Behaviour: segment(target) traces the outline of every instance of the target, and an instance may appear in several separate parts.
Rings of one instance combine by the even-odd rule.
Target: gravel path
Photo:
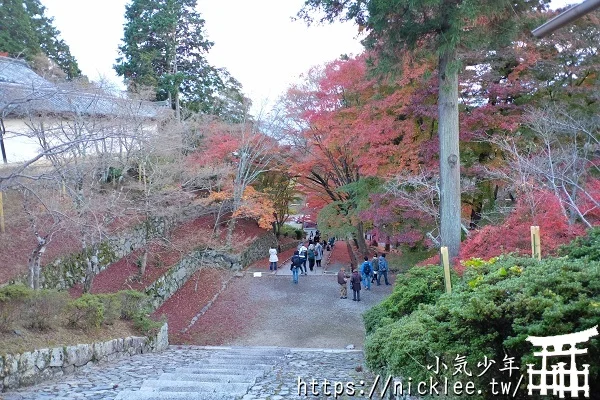
[[[201,317],[190,331],[191,338],[186,343],[201,345],[272,346],[309,348],[344,348],[351,344],[357,349],[362,349],[365,333],[361,314],[391,293],[392,286],[372,286],[371,291],[361,290],[361,302],[353,302],[351,291],[348,299],[340,299],[336,274],[341,266],[347,266],[349,262],[345,243],[338,241],[325,268],[316,268],[306,276],[301,276],[297,285],[293,285],[288,262],[283,264],[274,275],[264,268],[247,270],[243,277],[235,278],[207,312]],[[262,273],[255,277],[257,271]]]

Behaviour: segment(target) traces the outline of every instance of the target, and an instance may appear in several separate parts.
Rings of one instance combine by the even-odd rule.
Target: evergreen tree
[[[181,104],[191,111],[199,111],[223,116],[227,119],[242,120],[248,108],[247,101],[241,94],[241,85],[224,70],[215,68],[208,63],[205,56],[213,44],[204,35],[204,20],[196,10],[196,0],[133,0],[126,8],[126,20],[123,43],[119,48],[121,54],[114,68],[117,73],[125,78],[130,91],[139,91],[144,87],[154,87],[156,101],[169,100],[173,108],[179,113]]]
[[[72,79],[81,75],[76,59],[71,54],[68,45],[59,37],[60,33],[53,25],[53,19],[45,16],[45,7],[37,0],[0,0],[0,51],[8,52],[11,57],[22,57],[30,61],[42,53],[54,62],[65,72],[67,79]]]
[[[402,50],[414,50],[417,55],[424,52],[436,52],[438,57],[438,125],[441,196],[441,244],[448,247],[451,258],[458,256],[461,237],[461,215],[458,98],[458,77],[460,62],[459,50],[472,47],[486,48],[494,40],[509,41],[517,30],[519,14],[529,10],[543,10],[550,0],[394,0],[305,0],[305,5],[298,15],[309,23],[313,21],[311,13],[318,10],[325,11],[321,21],[331,22],[337,19],[354,21],[369,33],[363,44],[369,49],[376,50],[387,63],[396,61],[399,54],[403,54]]]

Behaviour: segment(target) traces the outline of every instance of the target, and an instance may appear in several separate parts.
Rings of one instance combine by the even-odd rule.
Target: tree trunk
[[[30,288],[35,290],[39,289],[39,283],[40,257],[35,249],[28,261],[29,272],[28,277],[28,284]]]
[[[91,289],[94,277],[95,277],[98,263],[98,259],[96,254],[86,258],[86,271],[83,288],[83,293],[89,293]]]
[[[446,49],[440,56],[439,61],[438,124],[438,133],[440,145],[440,187],[441,245],[448,247],[450,259],[457,257],[459,253],[461,236],[461,209],[460,176],[459,133],[458,98],[458,68],[456,64],[456,48]]]
[[[233,238],[233,233],[235,226],[236,222],[236,218],[232,216],[228,224],[227,234],[226,239],[226,243],[228,247],[231,247]]]
[[[0,149],[4,165],[5,164],[7,164],[7,159],[4,141],[5,129],[4,122],[0,117]]]
[[[219,206],[215,220],[215,225],[214,227],[213,234],[215,237],[219,234],[220,230],[220,228],[222,213],[224,206],[225,202],[221,202]]]
[[[140,264],[140,269],[139,273],[140,277],[143,277],[145,273],[147,265],[148,251],[148,246],[147,246],[145,247],[144,248],[144,252],[143,252]]]
[[[357,243],[359,251],[359,253],[363,256],[368,256],[368,252],[367,247],[364,236],[364,225],[362,221],[358,223],[356,227],[357,231]]]
[[[29,258],[28,263],[29,270],[28,279],[28,283],[30,288],[37,290],[40,288],[40,282],[41,258],[46,248],[46,240],[38,236],[38,244],[34,250]]]
[[[357,259],[355,254],[352,248],[351,242],[348,240],[346,240],[347,250],[350,258],[351,266],[351,270],[352,270],[358,267]]]
[[[483,205],[481,201],[475,201],[472,207],[471,212],[469,229],[475,229],[479,228],[479,222],[481,221],[482,215],[482,205]]]

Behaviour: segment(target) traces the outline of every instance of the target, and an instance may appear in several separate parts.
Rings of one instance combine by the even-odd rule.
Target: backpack
[[[308,252],[308,259],[314,259],[315,257],[315,253],[313,249],[309,249]]]
[[[366,275],[370,275],[371,273],[371,267],[369,263],[368,262],[364,262],[363,273]]]

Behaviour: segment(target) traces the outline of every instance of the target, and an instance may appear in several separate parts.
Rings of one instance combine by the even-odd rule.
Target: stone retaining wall
[[[145,293],[150,296],[152,305],[155,310],[159,307],[187,282],[190,277],[202,267],[217,268],[222,268],[228,270],[239,270],[247,266],[260,259],[267,257],[269,248],[275,241],[275,236],[271,231],[254,240],[241,255],[224,253],[211,249],[197,249],[186,255],[166,273],[145,289]]]
[[[159,332],[153,337],[130,337],[89,344],[82,344],[46,349],[41,349],[19,354],[0,356],[0,392],[25,386],[34,385],[47,380],[72,373],[89,364],[113,361],[120,358],[138,354],[161,351],[166,349],[168,345],[168,325],[165,323]]]
[[[277,240],[274,234],[270,231],[253,241],[247,249],[242,253],[241,258],[241,268],[244,268],[259,260],[269,256],[269,250],[270,246],[277,243]]]
[[[179,262],[169,269],[166,273],[145,289],[145,293],[151,297],[151,301],[154,311],[158,308],[186,283],[189,278],[203,266],[213,268],[234,269],[232,270],[240,269],[241,263],[241,257],[238,255],[225,254],[211,249],[198,249],[183,257]]]
[[[117,261],[128,254],[144,246],[147,242],[147,238],[167,237],[171,230],[178,224],[201,216],[210,213],[210,209],[197,205],[184,208],[174,216],[164,216],[152,217],[128,230],[105,240],[98,247],[98,268],[97,273],[105,269],[112,263]],[[40,282],[41,288],[56,289],[68,289],[79,283],[83,282],[85,277],[87,253],[88,249],[80,252],[67,255],[45,264],[41,270]],[[27,275],[23,275],[7,283],[14,283],[19,282],[27,284]]]

